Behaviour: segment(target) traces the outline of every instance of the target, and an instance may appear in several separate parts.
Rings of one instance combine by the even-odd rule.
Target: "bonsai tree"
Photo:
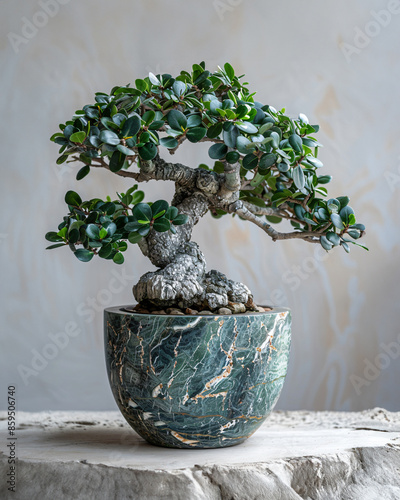
[[[128,243],[137,244],[142,252],[159,270],[144,274],[133,288],[133,295],[145,311],[173,307],[212,311],[228,306],[235,312],[256,309],[250,290],[245,285],[231,280],[218,271],[206,272],[205,258],[198,245],[191,241],[192,228],[208,211],[216,219],[231,214],[256,225],[274,241],[296,239],[321,245],[327,251],[339,246],[349,253],[349,243],[355,243],[365,232],[365,226],[357,222],[347,196],[328,199],[326,186],[331,180],[331,176],[318,173],[323,163],[317,158],[320,144],[314,136],[320,127],[311,124],[303,113],[295,119],[269,105],[259,102],[228,63],[213,73],[206,70],[204,62],[193,65],[191,72],[183,71],[175,78],[169,74],[153,75],[136,80],[134,86],[115,86],[109,94],[101,92],[95,94],[94,102],[83,107],[50,138],[61,147],[57,165],[66,161],[81,164],[76,177],[80,181],[97,168],[105,169],[132,182],[126,192],[117,193],[117,198],[83,200],[75,191],[68,191],[65,196],[68,212],[56,231],[47,233],[45,238],[53,243],[49,248],[68,246],[80,261],[88,262],[95,256],[122,264]],[[210,166],[202,164],[195,168],[163,159],[160,154],[165,150],[171,155],[184,144],[191,144],[209,142]],[[138,189],[138,184],[151,180],[175,182],[175,193],[170,205],[167,201],[144,202],[144,193]],[[280,232],[274,226],[284,220],[288,221],[289,230]]]

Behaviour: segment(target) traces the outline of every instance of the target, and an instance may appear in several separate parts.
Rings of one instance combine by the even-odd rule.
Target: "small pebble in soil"
[[[184,315],[184,311],[183,313],[182,310],[175,308],[168,308],[167,310],[166,308],[166,313],[172,315]]]
[[[186,308],[185,310],[185,314],[190,315],[196,315],[200,313],[197,310],[189,308]]]
[[[197,309],[188,308],[171,307],[164,309],[153,309],[154,306],[149,308],[143,306],[139,304],[133,307],[127,308],[128,311],[143,314],[166,315],[227,315],[249,313],[262,313],[272,311],[273,307],[263,306],[259,306],[252,303],[251,307],[247,307],[243,303],[233,302],[230,301],[227,307],[221,307],[214,311],[208,309],[204,309],[199,312]]]
[[[240,303],[232,302],[228,302],[228,307],[232,312],[234,314],[242,313],[246,312],[246,307],[244,304]]]

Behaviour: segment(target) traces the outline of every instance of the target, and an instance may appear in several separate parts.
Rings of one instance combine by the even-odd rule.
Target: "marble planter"
[[[272,410],[280,394],[286,374],[290,347],[290,332],[291,318],[289,309],[277,308],[270,312],[233,315],[176,316],[138,314],[126,311],[123,307],[113,307],[105,310],[105,340],[106,362],[110,384],[116,401],[122,414],[135,431],[150,443],[161,446],[180,448],[213,448],[231,446],[242,442],[257,430]]]

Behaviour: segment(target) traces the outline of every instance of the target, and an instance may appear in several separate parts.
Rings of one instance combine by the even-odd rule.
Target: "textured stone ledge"
[[[159,448],[146,444],[123,420],[118,412],[65,412],[19,413],[17,436],[17,494],[7,493],[6,480],[8,470],[6,440],[6,414],[0,411],[0,498],[24,500],[80,500],[97,499],[228,500],[301,500],[349,500],[400,499],[400,413],[391,413],[381,409],[356,413],[326,412],[274,412],[257,433],[243,444],[232,448],[208,450],[184,450]]]

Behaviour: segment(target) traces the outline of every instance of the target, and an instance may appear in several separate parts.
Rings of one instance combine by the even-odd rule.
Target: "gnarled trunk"
[[[169,232],[159,233],[153,230],[139,244],[142,251],[159,270],[144,274],[133,288],[133,293],[137,301],[142,304],[150,304],[161,308],[175,306],[202,309],[208,308],[213,310],[226,306],[231,302],[246,305],[248,309],[253,307],[252,295],[249,289],[243,284],[230,280],[223,274],[214,270],[206,273],[206,263],[204,255],[197,244],[190,241],[193,227],[198,221],[209,209],[209,199],[200,190],[188,190],[178,186],[172,203],[180,212],[188,215],[189,219],[185,225],[177,227],[176,235]]]

